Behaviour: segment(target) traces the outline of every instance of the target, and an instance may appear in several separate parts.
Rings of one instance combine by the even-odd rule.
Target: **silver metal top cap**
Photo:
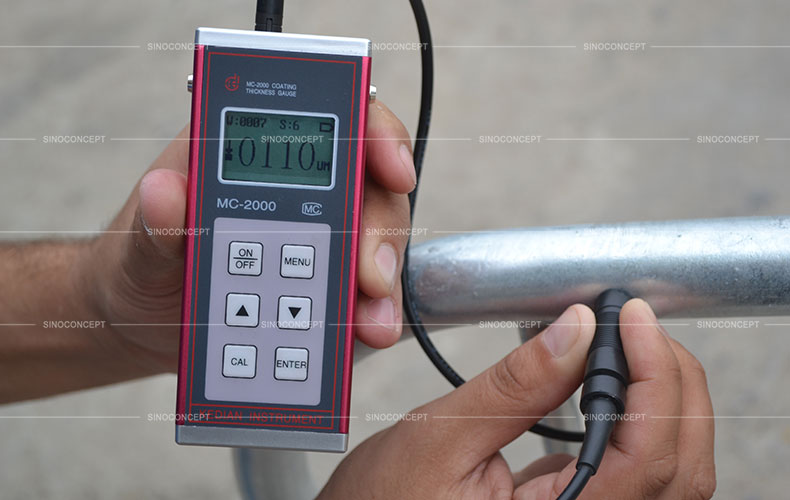
[[[371,55],[371,43],[368,39],[285,33],[209,28],[201,28],[196,29],[195,44],[202,45],[295,52],[355,56],[367,57]]]

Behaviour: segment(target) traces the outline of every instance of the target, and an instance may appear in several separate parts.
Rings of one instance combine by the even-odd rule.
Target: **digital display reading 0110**
[[[336,117],[327,115],[300,115],[283,113],[240,111],[229,109],[223,113],[223,133],[221,139],[221,180],[234,181],[328,187],[331,186],[334,158]]]

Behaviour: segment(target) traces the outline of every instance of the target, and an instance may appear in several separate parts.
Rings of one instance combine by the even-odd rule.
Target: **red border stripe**
[[[176,420],[177,425],[183,424],[182,417],[185,413],[187,372],[189,345],[190,340],[189,329],[191,311],[194,239],[195,231],[188,231],[184,267],[184,284],[182,292],[182,319],[179,356]],[[198,44],[195,48],[192,97],[192,113],[190,125],[189,157],[187,199],[187,225],[193,225],[195,218],[195,205],[197,182],[198,145],[192,139],[199,136],[199,128],[200,124],[199,111],[201,107],[204,46]]]
[[[357,136],[358,142],[356,162],[356,177],[355,182],[356,188],[353,210],[352,233],[352,240],[349,263],[350,267],[348,295],[348,303],[346,323],[346,343],[344,347],[344,365],[341,395],[341,407],[340,416],[347,417],[350,413],[350,404],[355,336],[353,328],[356,304],[357,290],[357,272],[358,244],[363,198],[362,194],[364,185],[366,150],[365,138],[369,88],[370,82],[370,58],[365,56],[362,60],[362,83],[360,92],[358,128]],[[340,432],[348,433],[349,418],[343,418],[340,422]]]

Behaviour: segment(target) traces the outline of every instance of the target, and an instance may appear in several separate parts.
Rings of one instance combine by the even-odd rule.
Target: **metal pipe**
[[[232,451],[236,479],[241,497],[246,500],[304,499],[315,498],[320,489],[315,483],[310,471],[309,463],[310,453],[304,452],[269,449],[237,448]]]
[[[432,240],[413,247],[410,254],[410,267],[416,303],[425,323],[433,329],[485,320],[552,320],[573,303],[591,304],[600,291],[618,286],[648,301],[660,317],[714,317],[790,315],[790,216],[590,225],[479,232]]]

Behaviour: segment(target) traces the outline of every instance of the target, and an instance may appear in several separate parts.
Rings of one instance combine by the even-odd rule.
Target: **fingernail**
[[[410,176],[413,185],[416,185],[417,181],[416,173],[414,164],[413,157],[407,146],[405,144],[401,144],[399,151],[400,156],[403,164]]]
[[[545,345],[555,358],[561,357],[568,353],[578,338],[579,334],[579,317],[573,310],[568,309],[543,332],[541,337]]]
[[[370,301],[367,306],[367,312],[368,318],[374,322],[391,330],[396,330],[396,316],[395,305],[391,298],[387,297],[386,298],[378,299]]]
[[[147,175],[142,178],[139,188],[138,195],[140,200],[141,200],[140,204],[142,205],[142,200],[148,196],[148,189],[149,183]],[[153,231],[148,224],[141,209],[139,213],[139,218],[144,230],[149,236],[153,236]]]
[[[390,291],[394,288],[395,282],[395,276],[397,271],[398,261],[397,253],[392,245],[388,243],[381,243],[374,256],[374,261],[381,276],[385,281]]]
[[[140,213],[140,220],[144,230],[148,236],[153,236],[154,232],[153,231],[148,225],[142,213]]]

